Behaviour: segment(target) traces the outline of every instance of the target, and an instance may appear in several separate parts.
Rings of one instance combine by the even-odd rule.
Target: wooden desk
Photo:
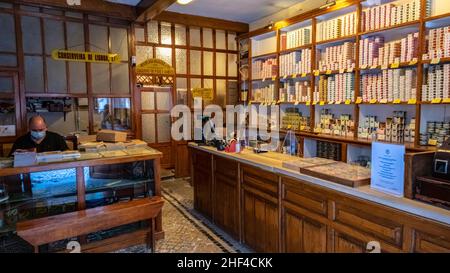
[[[73,160],[62,162],[48,163],[25,167],[7,168],[0,169],[0,177],[10,176],[40,172],[68,169],[76,169],[77,209],[82,210],[86,209],[86,193],[84,171],[84,167],[91,167],[103,165],[110,165],[128,163],[143,161],[153,161],[154,179],[154,196],[161,196],[160,173],[160,161],[163,153],[151,148],[145,148],[148,150],[145,154],[139,155],[132,155],[113,157],[106,157],[94,159],[82,160]],[[159,239],[165,237],[162,229],[162,218],[161,214],[156,219],[156,238]]]

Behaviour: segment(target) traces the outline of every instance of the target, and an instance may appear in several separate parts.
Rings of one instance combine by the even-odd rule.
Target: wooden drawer
[[[345,205],[342,203],[336,202],[333,220],[338,223],[349,227],[353,229],[372,236],[401,249],[403,241],[403,224],[395,221],[396,213],[392,210],[378,206],[359,202],[355,200],[347,200],[346,202],[352,205]]]
[[[286,178],[282,178],[282,200],[288,202],[325,217],[327,217],[327,199],[325,193],[321,193],[319,189],[308,186],[297,180],[293,180]]]
[[[428,233],[423,232],[419,230],[414,230],[413,233],[413,241],[412,239],[413,244],[412,251],[414,252],[429,253],[450,253],[450,233],[444,229],[439,232],[439,235],[432,235]]]
[[[250,167],[246,166],[243,166],[242,171],[242,182],[245,187],[249,187],[265,193],[270,195],[278,197],[279,190],[278,189],[278,177],[273,173]]]
[[[237,161],[226,159],[222,157],[218,156],[214,156],[214,159],[215,173],[218,173],[233,179],[238,177],[238,165]]]

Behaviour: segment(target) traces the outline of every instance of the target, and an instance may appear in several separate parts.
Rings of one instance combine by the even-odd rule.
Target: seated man
[[[26,151],[34,151],[39,153],[43,152],[56,151],[64,151],[69,149],[63,137],[56,133],[51,132],[47,130],[47,125],[45,119],[41,116],[32,116],[29,121],[29,128],[30,132],[25,135],[18,138],[11,149],[10,156],[15,152]]]

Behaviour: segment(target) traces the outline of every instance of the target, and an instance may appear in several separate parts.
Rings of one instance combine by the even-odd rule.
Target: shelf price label
[[[317,103],[318,102],[314,101],[313,100],[312,105],[316,105]]]
[[[357,98],[355,103],[357,104],[361,104],[362,103],[362,99],[363,98],[359,97]]]
[[[434,58],[429,62],[432,64],[439,64],[441,61],[441,59],[439,58]]]
[[[292,78],[296,78],[297,76],[297,74],[292,74]]]
[[[428,144],[429,145],[433,146],[437,146],[437,140],[435,139],[429,139]]]
[[[381,100],[380,101],[381,104],[386,104],[387,103],[387,99],[383,99]]]
[[[333,101],[329,101],[328,104],[331,105],[335,103]]]
[[[350,69],[347,69],[348,74],[349,73],[353,73],[354,69],[352,68],[348,68]]]
[[[364,70],[368,68],[368,65],[362,65],[360,68]]]
[[[327,70],[326,73],[328,75],[332,74],[332,70]]]
[[[320,101],[319,105],[321,106],[325,105],[325,102],[324,101]]]
[[[286,74],[283,78],[283,79],[287,79],[288,76]]]
[[[418,63],[418,59],[416,58],[412,58],[414,59],[410,61],[409,64],[410,65],[416,65]]]
[[[311,105],[311,102],[310,101],[306,101],[305,105],[306,103],[306,107],[307,106]]]
[[[272,81],[275,81],[276,80],[276,76],[272,76]]]
[[[444,98],[442,101],[442,103],[450,103],[450,98]]]
[[[391,63],[391,68],[394,69],[396,69],[400,67],[400,63],[393,63],[392,65]]]
[[[298,105],[299,103],[299,101],[295,101],[294,105]]]
[[[392,102],[395,104],[400,104],[401,102],[401,100],[400,99],[396,99]]]
[[[346,105],[350,105],[351,104],[351,100],[349,99],[348,98],[345,102]]]
[[[371,69],[374,70],[372,69],[377,69],[379,67],[376,65],[374,65],[369,68]]]
[[[387,70],[389,68],[387,64],[384,65],[380,68],[383,70]]]
[[[410,99],[408,100],[408,104],[416,104],[417,103],[417,99],[413,98],[415,99]]]
[[[303,78],[307,76],[307,73],[303,73],[302,72],[301,77],[303,77]]]
[[[343,102],[339,101],[336,101],[335,104],[337,105],[339,105]]]
[[[431,103],[433,104],[437,104],[441,103],[441,99],[440,98],[436,98],[432,100]]]
[[[319,70],[315,70],[317,71],[314,71],[314,76],[319,76],[320,75],[320,71]]]
[[[374,104],[377,103],[377,99],[371,99],[370,102],[370,104]]]
[[[339,74],[344,74],[345,73],[345,69],[340,69],[339,72]]]

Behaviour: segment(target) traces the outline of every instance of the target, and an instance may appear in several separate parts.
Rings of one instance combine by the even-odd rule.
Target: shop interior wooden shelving
[[[311,101],[296,103],[291,102],[286,104],[304,105],[309,106],[311,131],[314,129],[315,123],[316,107],[334,104],[349,105],[354,108],[352,115],[355,125],[355,135],[360,116],[360,105],[376,105],[380,107],[389,106],[408,106],[416,108],[412,116],[415,120],[416,132],[414,143],[405,143],[406,148],[411,151],[423,151],[435,148],[428,146],[420,146],[419,135],[420,134],[422,105],[428,105],[433,103],[421,101],[424,76],[424,66],[450,63],[450,58],[445,58],[430,60],[422,60],[426,47],[426,37],[429,24],[436,20],[445,20],[447,26],[450,26],[450,7],[441,14],[427,16],[426,6],[428,1],[441,1],[434,5],[443,5],[441,0],[420,0],[420,14],[419,19],[404,23],[368,31],[362,31],[361,15],[368,0],[343,0],[338,2],[334,6],[324,9],[318,9],[275,23],[273,28],[268,27],[256,30],[238,37],[241,40],[248,40],[249,46],[249,57],[248,61],[249,73],[247,102],[253,104],[260,104],[261,102],[252,101],[252,86],[255,82],[252,78],[252,62],[261,56],[252,56],[252,42],[259,37],[271,35],[276,35],[277,51],[274,53],[266,54],[262,56],[276,56],[278,66],[277,75],[265,81],[272,80],[274,83],[274,92],[276,97],[273,102],[265,102],[265,104],[271,104],[275,102],[279,104],[285,104],[278,99],[280,81],[300,78],[298,76],[309,77],[311,89],[310,95]],[[387,67],[359,67],[359,54],[360,40],[371,35],[384,34],[401,30],[402,29],[412,29],[419,33],[419,48],[418,57],[411,62],[391,64]],[[361,74],[378,70],[393,69],[401,68],[415,68],[417,73],[417,97],[408,101],[394,102],[359,102],[362,92],[360,84]],[[322,75],[337,74],[343,72],[350,72],[355,74],[355,97],[350,101],[336,102],[312,102],[317,76]],[[351,41],[356,43],[356,55],[355,60],[356,68],[349,71],[317,71],[317,65],[316,53],[318,47],[323,47],[329,44],[336,44]],[[348,13],[356,12],[356,34],[330,40],[316,41],[318,21],[322,18],[333,18],[333,13],[336,13],[336,17],[341,16],[343,12],[348,10]],[[280,75],[280,56],[287,53],[298,51],[303,49],[312,49],[311,72],[306,75]],[[301,23],[303,28],[306,25],[311,27],[311,43],[303,46],[281,50],[281,34],[284,28],[292,28]],[[318,134],[297,131],[296,134],[301,137],[336,141],[342,143],[349,143],[357,145],[371,145],[372,141],[360,138],[356,135],[352,138]],[[448,103],[443,101],[439,103],[443,108]],[[401,0],[394,0],[390,3],[405,2]]]

